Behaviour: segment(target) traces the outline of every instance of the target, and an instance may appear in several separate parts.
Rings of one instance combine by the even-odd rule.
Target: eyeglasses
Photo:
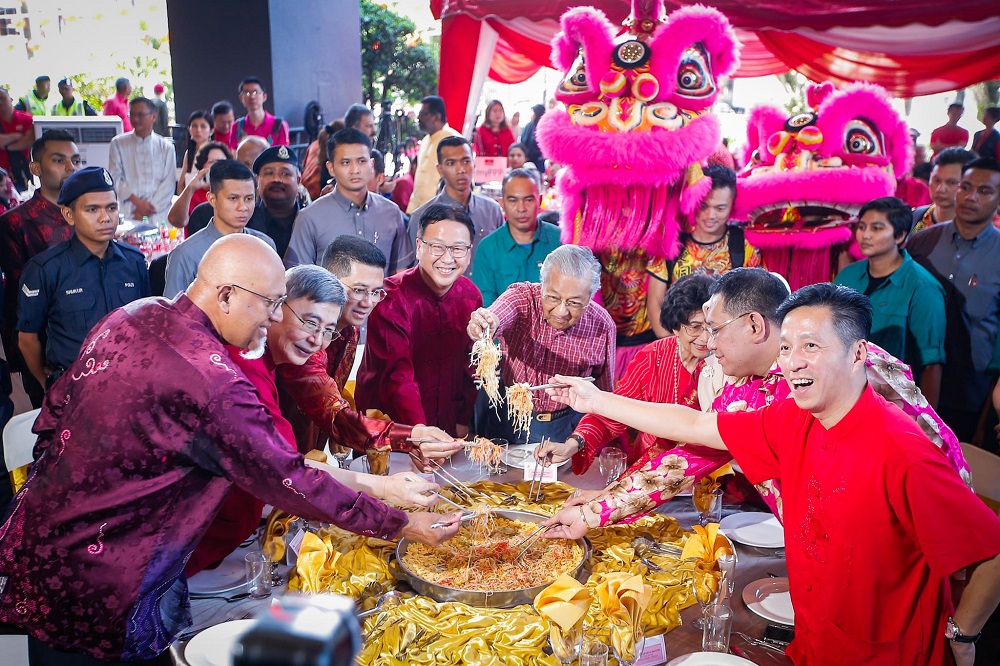
[[[685,323],[680,325],[685,333],[694,338],[698,338],[704,333],[711,330],[704,324],[689,324]]]
[[[584,309],[587,304],[573,299],[561,299],[553,295],[542,295],[542,301],[548,306],[553,307],[557,307],[561,304],[571,311],[580,311]]]
[[[236,284],[230,284],[226,285],[221,285],[216,289],[220,289],[227,286],[247,292],[267,302],[270,307],[270,314],[274,314],[287,299],[287,295],[281,297],[277,299],[273,299]]]
[[[240,95],[246,97],[256,97],[264,94],[263,91],[257,90],[248,90],[244,91],[241,91]]]
[[[303,329],[310,337],[322,332],[322,338],[326,343],[330,343],[341,338],[341,334],[333,328],[322,328],[316,323],[302,319],[286,302],[284,305],[298,320],[301,324]]]
[[[427,247],[432,257],[442,257],[447,250],[455,259],[461,259],[467,256],[471,250],[472,245],[467,245],[461,244],[452,246],[448,246],[437,243],[431,243],[427,242],[422,239],[417,240]]]
[[[718,327],[711,327],[706,325],[705,328],[708,332],[710,339],[716,338],[721,330],[735,321],[751,314],[749,311],[738,316],[732,318],[719,325]]]
[[[369,290],[364,287],[356,287],[352,288],[348,287],[347,292],[348,297],[353,301],[360,302],[368,298],[374,303],[382,301],[387,295],[386,289],[378,288]]]

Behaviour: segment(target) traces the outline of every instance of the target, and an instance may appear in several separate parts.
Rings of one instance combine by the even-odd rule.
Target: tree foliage
[[[396,99],[416,103],[421,97],[436,93],[438,78],[438,51],[436,43],[424,41],[416,35],[416,26],[410,19],[395,13],[386,6],[367,0],[360,0],[360,16],[362,59],[362,84],[366,101],[370,106],[385,101],[390,102]]]

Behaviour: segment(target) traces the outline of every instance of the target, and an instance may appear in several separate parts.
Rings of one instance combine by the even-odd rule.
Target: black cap
[[[299,167],[297,159],[294,152],[286,146],[281,145],[279,146],[273,146],[263,151],[255,160],[252,168],[254,175],[258,175],[261,168],[268,163],[277,162],[284,162]]]
[[[106,168],[96,166],[83,168],[70,176],[62,185],[57,202],[61,206],[68,206],[80,196],[87,193],[114,191],[114,180]]]

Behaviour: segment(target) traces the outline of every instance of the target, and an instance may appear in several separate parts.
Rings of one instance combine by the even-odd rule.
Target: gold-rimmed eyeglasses
[[[306,332],[310,337],[322,332],[322,339],[328,344],[340,338],[341,334],[333,328],[322,328],[314,322],[305,320],[300,316],[285,302],[284,305],[301,324],[302,330]]]
[[[370,290],[364,287],[346,287],[347,296],[353,301],[359,302],[368,298],[374,303],[381,302],[387,295],[386,289],[378,288]]]
[[[270,313],[272,314],[278,310],[287,299],[287,295],[274,299],[246,288],[234,283],[225,285],[221,285],[216,289],[220,289],[227,286],[247,292],[267,302],[270,307]]]
[[[455,259],[461,259],[467,256],[471,250],[472,246],[463,244],[448,246],[441,244],[428,242],[418,238],[419,242],[426,246],[433,257],[440,257],[444,255],[447,250]]]

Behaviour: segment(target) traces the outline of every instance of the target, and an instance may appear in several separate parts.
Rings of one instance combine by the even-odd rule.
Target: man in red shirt
[[[852,289],[827,283],[800,288],[779,309],[778,318],[782,323],[779,358],[794,401],[782,401],[757,412],[706,414],[675,405],[651,405],[604,393],[574,378],[554,377],[571,387],[550,391],[554,397],[580,411],[598,413],[664,437],[731,451],[751,481],[781,478],[787,559],[791,595],[796,617],[796,637],[787,652],[797,665],[840,664],[973,665],[979,632],[1000,601],[1000,519],[964,485],[941,454],[904,413],[877,395],[867,383],[865,363],[872,316],[871,301]],[[953,607],[950,576],[968,569],[968,580],[957,607]],[[580,527],[575,520],[569,526],[557,517],[550,521],[564,526],[547,531],[546,537],[564,537]],[[581,508],[584,523],[596,520],[589,506]]]
[[[22,192],[26,190],[30,176],[27,172],[27,166],[29,158],[27,150],[31,145],[34,138],[33,123],[31,114],[14,109],[12,98],[6,88],[0,88],[0,167],[6,170],[18,190]]]
[[[213,128],[212,141],[220,142],[226,145],[232,150],[236,150],[239,143],[234,130],[235,118],[232,105],[227,101],[219,101],[213,105],[211,112],[213,120]]]
[[[260,79],[256,77],[247,77],[241,83],[239,89],[239,98],[247,111],[247,115],[236,121],[235,130],[236,139],[240,140],[246,136],[259,136],[266,139],[270,145],[289,145],[289,127],[286,121],[271,114],[264,110],[263,106],[268,97]]]
[[[103,107],[103,115],[108,116],[116,115],[122,119],[123,125],[123,134],[132,131],[133,127],[129,115],[129,96],[132,91],[132,86],[127,78],[122,77],[116,80],[116,94],[104,102]]]
[[[965,148],[968,143],[969,137],[968,131],[957,124],[964,112],[964,107],[960,104],[954,103],[948,106],[947,114],[949,119],[946,124],[932,131],[930,142],[931,148],[935,155],[946,148],[953,147]]]

